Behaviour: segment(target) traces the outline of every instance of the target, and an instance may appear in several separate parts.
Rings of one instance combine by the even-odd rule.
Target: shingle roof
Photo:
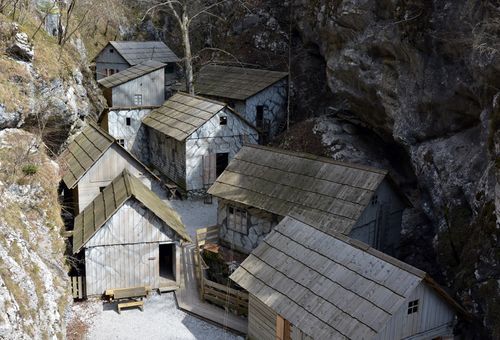
[[[148,60],[141,63],[119,72],[104,78],[97,81],[102,86],[106,88],[111,88],[120,85],[129,81],[135,79],[164,67],[166,65],[157,61],[152,60]]]
[[[133,197],[139,201],[159,218],[162,220],[180,236],[187,241],[191,241],[179,216],[175,211],[168,206],[154,193],[149,189],[138,179],[132,175],[125,169],[121,174],[110,183],[75,219],[73,238],[73,252],[78,253],[92,237],[119,209],[127,200]]]
[[[348,234],[370,201],[371,197],[387,175],[387,171],[374,168],[334,161],[330,159],[308,154],[286,151],[274,148],[252,145],[247,145],[240,150],[208,191],[211,195],[261,209],[282,216],[288,216],[292,211],[301,216],[304,221],[343,233]]]
[[[209,120],[216,114],[226,107],[225,104],[212,100],[179,92],[170,98],[159,108],[152,111],[143,118],[143,123],[148,126],[168,136],[180,141],[184,140]],[[243,121],[251,126],[246,120],[230,109],[230,111],[242,119]]]
[[[109,42],[124,59],[132,66],[148,60],[155,60],[159,62],[166,63],[177,62],[180,60],[166,44],[160,41],[147,41],[143,42],[131,41],[111,41]]]
[[[244,100],[254,95],[289,75],[286,73],[273,71],[235,67],[211,65],[207,65],[200,70],[197,75],[195,80],[194,87],[197,94],[239,100]]]
[[[369,247],[365,244],[340,234],[327,234],[320,230],[290,217],[285,217],[230,277],[234,281],[302,331],[315,339],[370,339],[382,330],[415,288],[424,281],[456,309],[462,309],[422,271]]]
[[[80,179],[108,149],[114,143],[114,138],[102,130],[94,123],[89,121],[87,127],[70,143],[68,147],[63,153],[60,159],[60,163],[64,171],[63,181],[68,188],[73,189]]]

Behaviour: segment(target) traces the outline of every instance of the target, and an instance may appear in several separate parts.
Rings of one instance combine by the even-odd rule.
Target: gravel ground
[[[77,304],[73,308],[77,314],[84,310],[89,316],[87,320],[91,324],[86,338],[91,340],[124,339],[145,339],[149,340],[162,339],[198,339],[243,340],[243,337],[239,337],[216,326],[201,320],[177,309],[173,293],[160,295],[152,295],[144,302],[144,313],[137,308],[123,310],[121,314],[117,313],[116,303],[110,304],[100,301],[86,302],[83,308]]]
[[[187,230],[194,242],[196,229],[216,225],[217,223],[217,201],[214,197],[212,204],[204,204],[202,200],[166,200],[165,202],[175,210],[177,211],[186,227]]]

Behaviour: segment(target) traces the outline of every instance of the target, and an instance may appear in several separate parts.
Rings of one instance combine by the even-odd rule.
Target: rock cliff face
[[[68,292],[69,285],[64,256],[65,243],[60,234],[62,226],[56,188],[53,184],[59,182],[59,170],[57,164],[50,160],[45,153],[40,139],[29,133],[15,129],[0,130],[0,314],[0,339],[63,339],[66,333],[64,320],[71,299]]]
[[[293,44],[313,51],[303,59],[318,59],[318,53],[322,58],[324,79],[330,91],[326,97],[318,90],[320,97],[307,102],[321,102],[330,109],[330,121],[348,121],[363,128],[365,137],[374,136],[373,143],[382,147],[382,153],[368,152],[364,162],[384,164],[387,159],[394,167],[393,172],[401,174],[401,168],[410,169],[413,174],[400,176],[406,190],[417,209],[408,216],[404,231],[407,243],[402,252],[404,259],[434,274],[475,314],[495,337],[500,337],[499,305],[500,293],[498,282],[500,278],[499,213],[499,97],[500,66],[498,34],[500,30],[500,9],[492,3],[468,0],[450,1],[433,0],[425,1],[400,0],[384,1],[358,0],[294,0],[293,5],[293,24],[299,41]],[[359,161],[359,154],[344,152],[339,158]],[[318,63],[309,62],[301,66],[304,73],[317,67]],[[358,139],[346,143],[366,149]],[[316,130],[325,130],[325,121],[316,123]],[[298,106],[299,111],[311,110]],[[428,256],[430,250],[438,256]],[[307,95],[315,97],[311,90]]]

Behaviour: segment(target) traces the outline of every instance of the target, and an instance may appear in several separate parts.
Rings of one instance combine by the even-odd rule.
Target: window
[[[256,127],[261,128],[263,127],[264,117],[264,106],[260,105],[256,106]]]
[[[227,125],[227,116],[220,116],[220,125]]]
[[[109,75],[111,75],[115,74],[115,70],[113,69],[109,69]]]
[[[174,73],[175,69],[174,64],[167,64],[165,68],[165,74],[170,74]]]
[[[103,192],[103,191],[105,188],[105,186],[101,186],[100,188],[99,186],[99,191],[102,192]]]
[[[125,147],[125,140],[123,139],[117,139],[117,142],[120,146]]]
[[[110,48],[109,51],[110,53],[114,53],[114,49],[112,48]]]
[[[371,205],[375,205],[378,204],[378,195],[373,195],[371,199]]]
[[[411,314],[416,313],[418,312],[419,304],[419,300],[413,300],[408,303],[408,315]]]
[[[217,153],[216,156],[216,177],[219,177],[228,165],[228,161],[229,153]]]
[[[134,97],[134,105],[136,105],[137,106],[142,105],[142,94],[135,94]]]
[[[238,208],[231,206],[228,207],[227,225],[228,229],[244,234],[248,234],[248,227],[247,222],[248,216],[246,210]]]
[[[126,125],[129,126],[131,125],[131,118],[130,117],[126,117]]]

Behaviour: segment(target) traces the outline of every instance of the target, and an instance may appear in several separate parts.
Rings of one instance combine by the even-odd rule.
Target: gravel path
[[[196,231],[196,229],[216,225],[217,223],[217,201],[214,197],[212,204],[204,204],[202,200],[166,200],[165,202],[175,210],[180,215],[182,220],[185,225],[188,232],[194,242]]]
[[[92,303],[99,306],[90,309],[100,309],[97,313],[93,315],[91,320],[92,324],[88,333],[87,339],[97,340],[118,339],[145,339],[149,340],[162,339],[198,339],[243,340],[243,337],[239,337],[216,326],[201,320],[177,309],[173,293],[158,295],[152,295],[144,302],[144,313],[138,309],[124,309],[121,314],[117,313],[116,304],[103,303],[99,300]]]

